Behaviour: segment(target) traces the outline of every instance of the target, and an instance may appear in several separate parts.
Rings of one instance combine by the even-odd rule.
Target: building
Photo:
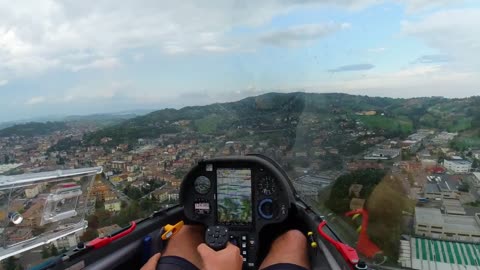
[[[32,230],[31,228],[23,227],[25,228],[10,227],[6,229],[5,234],[7,238],[6,243],[7,241],[7,245],[11,245],[31,239],[33,237]]]
[[[162,187],[150,193],[150,197],[155,199],[160,202],[171,201],[175,201],[179,199],[179,189],[175,187]]]
[[[443,209],[446,215],[466,215],[466,212],[459,199],[446,199],[444,200],[443,201]]]
[[[296,179],[293,181],[293,185],[295,189],[300,195],[305,196],[318,196],[318,192],[322,189],[330,184],[330,183],[334,180],[327,177],[317,176],[306,175]]]
[[[0,174],[4,173],[17,168],[23,165],[22,163],[15,163],[11,164],[1,164],[0,167]]]
[[[352,198],[350,202],[350,210],[362,209],[363,208],[365,203],[365,199],[356,198]]]
[[[400,154],[400,149],[396,149],[392,148],[388,149],[379,148],[381,149],[376,149],[371,151],[371,152],[364,156],[364,159],[369,160],[384,160],[393,159],[399,156]]]
[[[431,141],[433,143],[439,145],[444,145],[448,144],[451,140],[457,136],[457,133],[449,133],[444,131],[436,135]]]
[[[121,210],[121,201],[117,199],[112,199],[114,200],[109,200],[104,202],[104,206],[105,210],[112,212],[117,212]]]
[[[363,185],[359,184],[352,184],[349,188],[349,196],[352,197],[350,196],[360,197],[360,193],[363,188]]]
[[[362,160],[358,160],[356,161],[355,161],[347,163],[347,170],[351,171],[369,169],[384,169],[384,165],[383,164],[376,161]]]
[[[420,270],[422,269],[437,270],[457,270],[461,269],[470,270],[477,270],[479,265],[480,251],[477,245],[469,243],[427,239],[423,238],[410,238],[410,241],[401,241],[399,263],[401,266]]]
[[[98,235],[99,237],[103,237],[107,236],[113,232],[120,230],[121,228],[120,226],[116,224],[112,224],[112,225],[104,227],[99,228],[97,229]]]
[[[440,200],[443,199],[457,199],[460,194],[458,190],[459,181],[452,177],[448,175],[431,175],[433,176],[427,176],[428,183],[427,181],[423,188],[424,197],[426,198],[435,200],[436,199]]]
[[[112,169],[115,169],[123,171],[126,170],[127,166],[126,162],[124,161],[112,161]]]
[[[445,215],[441,213],[440,209],[433,208],[415,207],[415,220],[414,222],[415,234],[419,236],[437,239],[471,242],[480,243],[480,213],[475,214],[475,216],[467,216]]]
[[[34,201],[30,207],[22,214],[23,218],[23,222],[18,225],[18,226],[33,227],[39,227],[42,221],[42,216],[44,212],[45,199],[39,199],[35,201]]]
[[[461,159],[453,159],[449,160],[445,159],[443,165],[446,169],[455,173],[469,173],[471,169],[472,163],[469,161]]]
[[[101,181],[95,181],[92,187],[90,192],[90,196],[95,197],[97,202],[100,201],[106,201],[117,198],[115,194],[111,189],[110,187],[105,184]]]
[[[474,181],[472,181],[475,187],[480,188],[480,172],[474,172],[473,175],[472,180]]]
[[[480,159],[480,150],[472,150],[472,157],[474,157],[476,159]]]
[[[79,234],[75,233],[74,234],[70,234],[66,236],[60,238],[54,241],[53,240],[53,244],[58,248],[56,249],[64,249],[62,248],[68,249],[77,245],[79,241]]]
[[[37,196],[43,189],[42,184],[37,184],[39,185],[35,185],[29,188],[26,188],[25,190],[25,194],[26,198],[33,198]]]

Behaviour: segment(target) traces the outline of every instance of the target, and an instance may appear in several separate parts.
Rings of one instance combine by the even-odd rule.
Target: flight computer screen
[[[217,218],[219,223],[245,224],[245,225],[252,222],[252,206],[251,169],[223,169],[217,169],[217,211],[218,215]]]

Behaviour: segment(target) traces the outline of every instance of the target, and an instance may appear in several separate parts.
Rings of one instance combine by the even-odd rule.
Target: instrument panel
[[[283,222],[287,218],[294,199],[286,178],[270,160],[257,156],[244,156],[240,157],[226,157],[200,161],[185,177],[180,190],[180,203],[184,208],[184,214],[188,221],[205,225],[214,231],[221,227],[227,229],[231,241],[241,247],[242,255],[247,266],[253,267],[256,258],[258,237],[258,233],[265,225]]]

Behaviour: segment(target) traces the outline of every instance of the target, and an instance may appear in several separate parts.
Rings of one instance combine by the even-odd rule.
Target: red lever
[[[359,257],[355,249],[349,246],[348,245],[335,240],[323,231],[323,227],[326,225],[326,221],[323,221],[319,224],[318,229],[318,233],[334,246],[339,251],[346,261],[350,263],[353,267],[359,261]]]
[[[98,249],[109,244],[110,243],[127,235],[133,231],[136,227],[136,223],[132,221],[130,227],[112,236],[106,237],[102,237],[94,239],[87,243],[87,247],[91,247],[95,249]]]

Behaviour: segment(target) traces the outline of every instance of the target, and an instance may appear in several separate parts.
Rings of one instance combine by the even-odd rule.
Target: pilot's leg
[[[262,263],[259,269],[292,269],[290,270],[310,269],[308,257],[307,244],[306,238],[299,230],[289,230],[280,236],[273,242],[269,252]]]
[[[168,242],[166,249],[162,253],[159,263],[159,269],[193,269],[187,265],[188,263],[180,261],[178,264],[179,257],[185,259],[199,269],[202,267],[202,260],[197,250],[197,246],[204,242],[204,230],[203,226],[184,225],[181,230],[174,235]]]

